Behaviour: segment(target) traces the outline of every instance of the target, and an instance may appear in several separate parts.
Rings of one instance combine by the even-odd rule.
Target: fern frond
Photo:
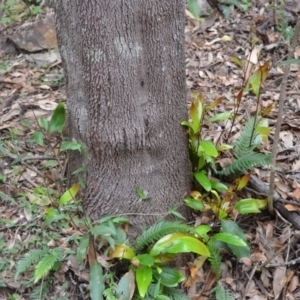
[[[170,234],[180,232],[190,232],[188,233],[194,232],[194,228],[179,221],[161,221],[152,226],[141,235],[137,240],[134,248],[136,252],[140,251],[141,250],[148,245],[155,242],[164,236],[168,234]]]
[[[169,297],[170,299],[175,300],[190,300],[190,298],[186,296],[186,295],[176,288],[168,287],[164,287],[163,290],[163,295],[165,295]]]
[[[50,253],[46,255],[40,260],[35,269],[34,277],[35,281],[34,279],[35,284],[38,281],[50,271],[54,268],[57,262],[61,262],[62,258],[62,254],[57,250],[58,248],[54,249],[50,252]]]
[[[234,175],[238,176],[245,172],[246,171],[255,167],[264,166],[270,165],[271,161],[271,156],[268,154],[259,153],[253,152],[249,152],[243,156],[233,161],[233,163],[229,166],[218,172],[218,174],[223,175]]]
[[[33,265],[40,261],[43,256],[50,251],[49,250],[48,248],[47,248],[43,248],[45,249],[34,249],[27,253],[19,262],[16,267],[15,281],[19,276],[19,275],[27,270]]]
[[[218,283],[216,287],[210,292],[215,293],[216,297],[216,300],[234,300],[234,299],[231,295],[230,291],[225,289]]]
[[[118,300],[114,295],[114,290],[110,289],[112,288],[106,288],[108,289],[104,290],[103,295],[104,295],[106,300]]]
[[[35,287],[32,291],[30,295],[30,299],[33,300],[46,300],[48,295],[50,284],[49,280],[45,280],[42,284]]]
[[[258,122],[258,118],[250,117],[247,121],[241,132],[240,136],[239,136],[238,140],[233,143],[234,147],[234,155],[237,159],[238,158],[242,157],[248,153],[253,151],[261,142],[261,140],[260,136],[256,130],[254,128],[257,126]]]
[[[208,259],[210,262],[212,268],[217,278],[217,280],[219,280],[221,273],[221,256],[218,248],[213,240],[210,240],[207,244],[210,254],[210,256]]]

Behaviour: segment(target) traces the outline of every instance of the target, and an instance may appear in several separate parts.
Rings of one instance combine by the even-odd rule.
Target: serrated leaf
[[[59,103],[54,111],[54,112],[49,123],[48,129],[48,133],[50,134],[56,132],[62,132],[64,125],[66,117],[65,106],[63,103]]]
[[[103,275],[103,271],[101,266],[96,260],[91,267],[90,274],[90,294],[91,300],[102,300],[103,298],[103,293],[105,289],[104,281],[105,279]]]
[[[210,180],[207,176],[204,170],[200,170],[202,171],[196,172],[195,171],[194,176],[198,182],[206,191],[210,191],[211,189],[211,184]]]
[[[142,265],[136,270],[136,280],[138,288],[139,293],[142,298],[146,295],[147,291],[152,279],[152,271],[151,267]]]
[[[61,205],[65,205],[69,202],[74,199],[77,194],[79,190],[80,184],[78,183],[76,183],[61,196],[59,200],[59,204]]]
[[[169,254],[186,253],[193,252],[205,256],[209,257],[210,256],[208,248],[201,242],[195,237],[185,233],[176,233],[170,234],[165,236],[155,243],[150,252],[150,256],[157,256],[161,254]]]
[[[56,255],[55,257],[51,251],[50,253],[46,255],[40,260],[35,269],[34,278],[34,283],[38,282],[42,277],[46,276],[49,272],[54,266],[57,261]]]
[[[238,212],[240,214],[259,213],[261,212],[260,209],[266,208],[268,204],[267,201],[267,199],[263,200],[256,199],[252,198],[246,198],[248,199],[244,199],[237,202],[234,207]]]
[[[218,152],[214,144],[210,141],[204,141],[200,142],[199,146],[199,150],[204,152],[209,155],[213,157],[217,157],[218,156]]]

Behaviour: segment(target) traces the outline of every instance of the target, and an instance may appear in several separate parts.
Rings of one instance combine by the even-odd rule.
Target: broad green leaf
[[[220,145],[217,149],[219,151],[226,151],[231,149],[234,147],[232,145],[222,144],[224,145]]]
[[[193,252],[205,256],[209,257],[210,255],[208,248],[201,242],[195,237],[185,233],[176,233],[170,234],[165,236],[155,243],[153,247],[150,252],[150,256],[157,256],[161,254],[169,254],[186,253]]]
[[[285,65],[296,64],[300,64],[300,59],[291,59],[287,60],[279,62],[279,65]]]
[[[175,269],[168,267],[161,267],[159,270],[159,272],[157,269],[153,270],[153,274],[156,279],[160,281],[163,286],[171,287],[175,287],[181,282],[186,279],[185,278],[181,272],[176,269]]]
[[[189,10],[192,14],[196,20],[199,20],[200,10],[199,4],[198,4],[197,0],[188,0],[187,3],[188,8]]]
[[[65,107],[63,103],[59,103],[54,111],[54,112],[49,123],[48,129],[48,133],[50,134],[54,132],[62,132],[64,125],[66,117]]]
[[[150,196],[144,194],[144,193],[139,186],[137,186],[135,187],[137,195],[141,198],[139,199],[146,200],[147,200],[151,198]]]
[[[65,141],[61,144],[60,151],[64,152],[63,151],[71,150],[75,151],[76,150],[80,152],[81,154],[82,149],[82,145],[79,143],[69,141]]]
[[[142,265],[136,270],[136,280],[140,296],[143,298],[146,295],[147,291],[152,279],[152,271],[151,267]]]
[[[119,217],[107,216],[102,218],[101,218],[99,222],[100,223],[105,223],[109,221],[113,222],[114,223],[127,223],[125,224],[129,223],[129,220],[128,219],[124,217]]]
[[[59,200],[59,204],[61,205],[65,205],[69,202],[74,199],[77,194],[79,190],[80,184],[78,183],[76,183],[61,196]]]
[[[119,282],[117,288],[115,297],[119,300],[128,300],[132,299],[135,289],[135,279],[134,274],[132,270],[130,270],[130,271],[124,274],[124,275]]]
[[[91,300],[102,300],[103,298],[103,293],[105,289],[105,287],[104,283],[105,279],[103,275],[103,271],[101,266],[96,260],[91,267],[90,272],[90,280],[89,284],[90,288],[90,296]]]
[[[91,232],[94,236],[94,237],[110,235],[114,235],[116,234],[116,230],[115,227],[108,226],[107,224],[100,224],[93,227],[92,226]]]
[[[137,256],[132,259],[133,260],[140,263],[142,265],[149,266],[149,267],[153,265],[154,263],[154,259],[151,255],[147,254],[141,254]]]
[[[191,126],[193,129],[194,134],[197,134],[200,130],[200,125],[202,117],[203,109],[202,104],[199,99],[196,101],[192,102],[190,109],[190,116],[192,120]]]
[[[209,155],[213,157],[217,157],[218,156],[218,152],[214,144],[210,141],[204,141],[200,142],[199,146],[199,150],[204,152]]]
[[[222,232],[224,233],[219,233],[215,234],[212,238],[214,240],[218,240],[224,242],[228,244],[239,246],[247,246],[247,244],[244,240],[237,236],[233,234],[229,233],[228,233]]]
[[[218,181],[214,181],[212,180],[210,181],[211,185],[211,188],[218,191],[228,191],[228,187],[224,184]]]
[[[38,120],[38,122],[39,126],[47,131],[48,131],[48,122],[44,117],[40,117]]]
[[[207,176],[205,171],[204,170],[200,170],[202,171],[196,172],[195,171],[194,175],[199,184],[207,191],[210,191],[211,189],[211,184],[210,180]]]
[[[124,244],[119,244],[115,246],[115,250],[109,253],[107,257],[110,259],[117,258],[122,259],[126,259],[130,260],[134,258],[136,256],[134,252],[131,247]]]
[[[240,191],[241,190],[248,184],[250,177],[251,174],[249,173],[247,174],[245,174],[240,180],[238,184],[237,189],[238,190]]]
[[[221,220],[221,224],[223,232],[231,233],[232,234],[238,236],[247,243],[247,239],[244,234],[242,230],[234,221],[228,220]],[[249,246],[242,247],[228,244],[226,243],[230,249],[237,258],[238,260],[242,258],[243,257],[250,257],[250,250]]]
[[[87,250],[89,244],[89,240],[90,236],[87,234],[81,237],[79,245],[77,249],[77,259],[79,266],[82,266],[82,264],[85,258],[86,258]]]
[[[224,113],[220,113],[208,119],[207,122],[208,123],[220,121],[222,121],[232,118],[233,114],[232,112],[222,112]]]
[[[199,225],[195,230],[197,234],[201,235],[201,236],[211,231],[212,230],[210,226],[206,225]]]
[[[230,57],[230,61],[234,62],[234,63],[240,67],[243,67],[243,62],[237,57]]]
[[[193,130],[193,128],[189,122],[190,121],[182,121],[181,124],[183,126],[189,127],[188,128]]]
[[[258,96],[259,94],[260,88],[262,84],[265,80],[268,74],[268,70],[270,62],[271,61],[267,61],[264,65],[259,67],[255,72],[251,74],[250,78],[248,80],[245,90],[246,91],[252,90],[255,95]]]
[[[34,139],[37,143],[38,144],[42,146],[44,145],[44,134],[40,131],[35,131],[33,134]]]
[[[191,208],[195,210],[199,210],[201,211],[204,207],[204,205],[198,200],[191,198],[187,198],[183,200],[185,201],[184,202]]]
[[[267,199],[263,200],[256,199],[252,198],[248,198],[239,201],[235,204],[235,208],[238,212],[240,214],[259,213],[261,212],[260,209],[266,208],[268,203],[267,204]]]

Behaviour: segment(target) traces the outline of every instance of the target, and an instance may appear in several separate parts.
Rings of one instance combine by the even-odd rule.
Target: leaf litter
[[[35,188],[45,186],[54,189],[56,181],[64,177],[66,158],[61,166],[54,165],[41,173],[48,161],[45,155],[55,155],[49,151],[57,142],[55,137],[34,148],[27,145],[38,127],[35,120],[42,116],[49,119],[58,102],[64,101],[66,97],[62,82],[63,72],[59,57],[45,50],[42,56],[33,56],[20,52],[6,53],[2,52],[0,56],[2,68],[0,74],[0,124],[1,140],[6,141],[5,147],[0,145],[1,182],[0,187],[0,214],[1,254],[0,299],[9,299],[8,294],[17,293],[24,299],[28,299],[28,291],[25,285],[14,280],[14,266],[23,254],[41,242],[43,233],[41,220],[45,209],[51,201],[51,194],[37,194]],[[281,80],[283,72],[280,62],[284,60],[289,49],[282,35],[275,30],[270,16],[272,9],[258,1],[244,13],[231,5],[231,16],[227,20],[216,12],[206,17],[200,26],[187,11],[185,34],[186,50],[186,81],[191,101],[191,90],[201,93],[209,103],[224,95],[224,99],[215,109],[215,113],[233,112],[236,92],[242,87],[242,70],[235,62],[248,59],[252,63],[271,61],[268,77],[262,87],[260,98],[265,109],[273,105],[269,115],[269,123],[271,130],[271,139],[274,132],[277,118],[277,110],[274,106],[279,98]],[[221,281],[224,287],[230,290],[233,299],[300,299],[299,276],[299,241],[300,233],[280,216],[275,221],[264,211],[261,215],[240,216],[237,221],[244,231],[251,246],[251,257],[239,261],[224,251],[223,255]],[[300,185],[300,157],[299,153],[300,127],[300,100],[299,81],[300,75],[299,64],[291,65],[282,126],[280,134],[280,146],[277,164],[280,168],[276,176],[276,190],[285,201],[286,210],[299,213]],[[53,289],[48,299],[66,296],[63,285],[69,284],[69,295],[73,298],[86,298],[84,287],[89,281],[89,273],[87,269],[81,270],[74,255],[70,255],[53,275]],[[205,263],[189,256],[185,265],[180,269],[187,279],[183,286],[188,296],[193,300],[211,299],[210,292],[216,281],[215,276]],[[237,138],[245,120],[257,111],[255,97],[250,93],[246,93],[240,103],[238,120],[233,127],[230,120],[221,127],[211,123],[203,133],[203,138],[215,142],[228,137],[231,143]],[[48,247],[70,247],[70,251],[77,250],[67,243],[70,236],[82,233],[73,228],[59,230],[54,225]],[[36,21],[32,19],[32,23],[18,21],[10,25],[1,25],[1,42],[5,37],[12,36]],[[264,183],[269,183],[269,169],[255,169],[251,174]],[[195,216],[195,224],[208,224],[212,221],[210,215]],[[250,187],[244,192],[246,197],[259,196],[260,192]],[[251,52],[251,38],[257,39],[255,50]],[[29,156],[42,158],[26,162],[22,158]],[[300,57],[300,45],[295,50],[295,59]],[[220,163],[225,165],[230,163],[230,158],[223,158]],[[31,280],[26,272],[22,276],[22,280]],[[102,265],[107,262],[101,257],[96,258]],[[293,260],[294,264],[284,264]],[[267,146],[263,151],[270,152]],[[232,126],[232,135],[228,136]],[[56,192],[62,195],[62,190]]]

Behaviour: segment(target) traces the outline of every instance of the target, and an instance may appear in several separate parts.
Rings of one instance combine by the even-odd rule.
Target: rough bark
[[[65,70],[69,134],[71,139],[82,142],[88,150],[81,156],[77,153],[71,157],[70,164],[71,172],[81,166],[86,166],[86,181],[87,187],[84,200],[86,211],[95,219],[108,215],[128,215],[131,221],[139,227],[153,223],[169,210],[172,205],[182,206],[182,201],[190,189],[190,174],[191,170],[188,158],[187,140],[179,122],[187,118],[185,80],[184,43],[184,0],[88,0],[56,0],[56,20],[59,44]],[[144,201],[139,198],[135,190],[136,185],[152,198]]]

